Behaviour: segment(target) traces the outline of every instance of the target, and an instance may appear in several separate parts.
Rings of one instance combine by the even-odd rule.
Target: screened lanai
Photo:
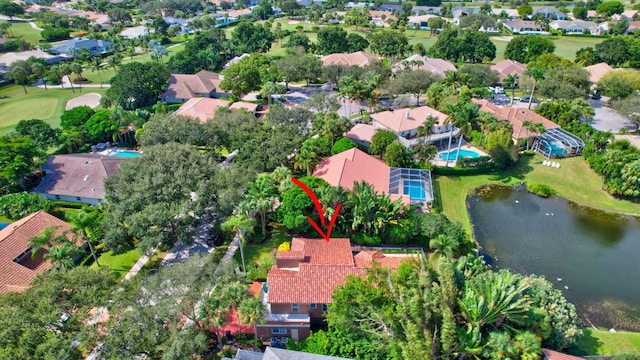
[[[545,129],[547,130],[541,135],[536,137],[533,145],[533,149],[548,158],[553,158],[575,156],[580,155],[584,149],[585,144],[582,139],[560,128]]]
[[[430,171],[421,169],[397,168],[390,168],[389,185],[389,194],[408,195],[412,204],[431,207],[433,202],[433,191]]]

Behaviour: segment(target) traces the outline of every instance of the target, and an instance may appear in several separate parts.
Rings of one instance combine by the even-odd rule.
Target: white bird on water
[[[558,283],[559,282],[562,282],[562,278],[557,278]]]
[[[567,290],[569,290],[569,287],[565,285],[564,288]]]
[[[515,200],[515,203],[519,203],[519,200]]]

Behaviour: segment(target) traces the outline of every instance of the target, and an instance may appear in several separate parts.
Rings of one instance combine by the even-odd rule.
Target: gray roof
[[[50,48],[50,52],[54,53],[65,54],[69,54],[71,49],[90,49],[94,47],[103,48],[108,48],[113,46],[112,42],[104,40],[80,39],[74,39],[63,43]]]
[[[351,359],[344,358],[308,353],[271,347],[267,347],[264,353],[250,351],[239,349],[236,355],[233,359],[223,358],[223,360],[353,360]]]

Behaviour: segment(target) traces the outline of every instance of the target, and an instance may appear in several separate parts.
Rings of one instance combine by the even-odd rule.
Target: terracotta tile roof
[[[51,156],[41,168],[47,172],[41,183],[34,190],[35,193],[45,194],[87,198],[94,199],[104,199],[105,193],[104,184],[104,180],[112,176],[117,176],[119,167],[127,158],[115,156],[106,156],[95,154],[67,154]]]
[[[29,287],[31,282],[37,275],[46,272],[51,266],[51,262],[43,260],[43,255],[47,252],[42,250],[35,259],[31,259],[31,254],[26,254],[24,258],[18,263],[13,261],[30,248],[28,244],[30,238],[40,235],[45,228],[53,226],[57,228],[53,235],[57,236],[72,228],[71,225],[43,211],[39,211],[8,225],[8,226],[0,231],[0,294],[10,291],[22,291]],[[69,240],[72,240],[72,236],[68,235]]]
[[[279,251],[276,255],[276,259],[304,259],[305,255],[304,255],[303,251]]]
[[[342,135],[355,141],[371,143],[373,136],[378,128],[372,125],[366,124],[357,124],[347,132]]]
[[[230,107],[228,101],[226,100],[214,98],[193,98],[181,105],[175,113],[175,115],[185,116],[197,119],[202,123],[204,123],[213,118],[217,110],[220,108],[229,106],[229,110],[244,109],[250,112],[254,113],[258,105],[251,103],[240,101],[233,103]]]
[[[422,56],[415,54],[395,64],[393,68],[395,71],[403,69],[408,68],[416,70],[418,69],[434,73],[444,77],[447,71],[457,71],[455,65],[449,61],[437,58],[431,58],[426,56]],[[412,66],[407,63],[411,61],[420,61],[423,63],[420,65]]]
[[[390,167],[380,160],[356,148],[353,148],[332,156],[319,163],[312,175],[323,179],[333,186],[339,186],[352,191],[355,182],[365,181],[374,187],[377,192],[387,193],[389,190],[389,183]]]
[[[611,71],[615,71],[617,70],[608,65],[607,63],[601,62],[602,63],[595,64],[584,68],[590,75],[590,80],[592,83],[596,83],[600,81],[602,77]]]
[[[322,239],[293,238],[290,251],[278,252],[277,257],[281,258],[304,258],[304,262],[314,265],[340,265],[353,266],[354,262],[352,257],[350,241],[348,238],[333,238],[328,242]]]
[[[579,360],[584,359],[584,358],[566,354],[551,350],[547,349],[543,349],[544,359],[547,360]]]
[[[399,133],[416,129],[424,123],[430,115],[435,117],[439,120],[435,125],[440,126],[444,125],[447,117],[447,115],[427,106],[424,106],[416,108],[405,108],[392,111],[386,111],[373,114],[371,116],[374,122],[389,130]]]
[[[378,56],[361,51],[353,53],[336,53],[328,55],[322,57],[322,63],[324,67],[331,65],[338,65],[343,67],[358,66],[363,67],[370,64],[374,60],[380,59],[380,57]]]
[[[504,60],[497,63],[491,67],[491,69],[497,71],[499,76],[499,80],[502,81],[508,76],[515,73],[522,77],[527,68],[525,64],[512,60]]]
[[[194,98],[198,95],[205,95],[210,93],[219,89],[220,84],[223,79],[219,74],[203,70],[195,74],[172,74],[169,79],[166,92],[161,96],[164,98],[189,99]]]
[[[524,125],[524,121],[529,121],[535,124],[540,123],[544,125],[545,129],[560,128],[559,125],[528,109],[511,107],[500,108],[490,103],[486,100],[473,99],[474,102],[480,105],[480,110],[493,113],[497,117],[498,121],[507,121],[511,123],[513,129],[513,133],[512,135],[514,139],[521,139],[541,135],[537,132],[528,130]]]
[[[336,287],[343,284],[349,275],[366,276],[366,269],[352,266],[317,265],[301,264],[297,276],[280,275],[276,272],[270,271],[268,275],[268,298],[270,303],[321,303],[328,304],[333,302],[332,295]]]
[[[383,254],[378,251],[362,251],[353,257],[357,267],[362,268],[370,268],[377,264],[382,267],[396,269],[402,262],[407,260],[410,256],[403,254]]]

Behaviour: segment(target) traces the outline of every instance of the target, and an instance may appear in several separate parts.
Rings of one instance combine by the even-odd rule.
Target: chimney
[[[406,119],[410,119],[410,112],[408,109],[405,113],[405,117]]]

